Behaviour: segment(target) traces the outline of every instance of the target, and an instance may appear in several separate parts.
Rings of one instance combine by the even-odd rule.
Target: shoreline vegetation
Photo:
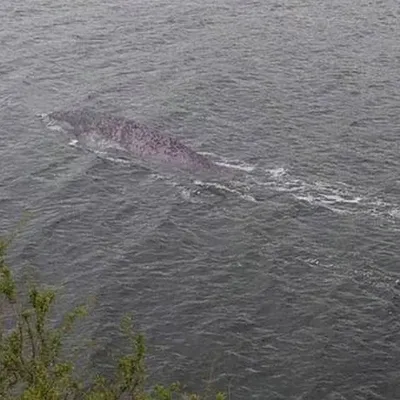
[[[5,400],[120,400],[203,400],[207,399],[226,400],[225,394],[220,393],[202,396],[190,393],[185,393],[180,384],[176,383],[169,385],[156,385],[149,389],[146,383],[147,374],[145,361],[146,355],[145,339],[143,334],[134,332],[131,319],[125,318],[121,324],[121,329],[129,340],[130,346],[124,355],[118,359],[113,378],[107,378],[101,375],[95,375],[91,381],[81,378],[74,363],[63,358],[62,353],[64,341],[72,331],[77,320],[87,315],[87,307],[80,306],[64,316],[60,325],[54,328],[51,323],[51,315],[56,297],[54,290],[30,283],[25,291],[18,290],[14,276],[6,261],[6,255],[11,239],[0,237],[0,399]]]

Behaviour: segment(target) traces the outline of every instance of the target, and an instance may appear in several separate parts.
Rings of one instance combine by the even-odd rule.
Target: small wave
[[[372,199],[367,203],[368,205],[370,210],[370,214],[376,216],[384,215],[388,216],[392,219],[396,219],[396,220],[400,218],[400,208],[398,205],[378,199]]]
[[[201,151],[197,152],[202,155],[211,157],[212,158],[219,158],[221,157],[216,154],[211,152],[205,152],[207,151],[199,152]]]
[[[78,140],[76,139],[71,140],[68,144],[70,145],[68,146],[74,147],[78,147]]]
[[[326,204],[340,203],[359,204],[362,199],[363,198],[359,196],[352,198],[346,198],[339,196],[341,195],[333,194],[321,194],[321,201],[328,203]]]
[[[219,166],[227,168],[240,170],[246,172],[250,172],[254,171],[256,167],[253,165],[244,162],[239,160],[231,160],[227,158],[223,157],[211,152],[200,152],[198,153],[205,156],[209,156],[210,158],[214,159],[215,164],[219,165]]]
[[[184,200],[188,201],[191,200],[191,192],[190,190],[186,188],[182,188],[180,191],[180,194]]]
[[[46,126],[49,130],[60,132],[64,131],[63,130],[63,128],[59,125],[55,123],[50,121],[50,122],[47,123]]]
[[[399,208],[395,208],[389,211],[389,215],[393,218],[398,219],[400,218],[400,210]]]
[[[167,177],[158,173],[153,172],[153,173],[150,174],[150,175],[153,180],[154,181],[163,180],[167,180]],[[176,182],[172,182],[172,185],[175,186],[178,184]]]
[[[118,164],[131,164],[131,161],[128,160],[123,158],[110,156],[107,152],[94,150],[93,153],[96,154],[99,158]]]
[[[242,192],[236,189],[234,189],[219,183],[209,182],[204,182],[199,180],[195,180],[193,183],[198,186],[199,186],[208,190],[213,190],[231,193],[237,195],[241,198],[247,201],[253,202],[257,202],[257,200],[252,196],[248,194]]]
[[[42,120],[43,123],[47,125],[46,126],[49,130],[61,132],[63,129],[61,125],[57,124],[57,122],[51,119],[47,113],[39,113],[41,114],[36,114],[37,117]]]
[[[348,214],[352,211],[349,210],[333,206],[337,203],[333,202],[325,202],[319,198],[309,194],[304,196],[298,195],[294,195],[294,197],[298,200],[306,202],[311,205],[319,205],[324,207],[329,210],[338,214]]]
[[[36,117],[40,119],[45,122],[45,123],[50,121],[49,115],[46,113],[39,113],[35,115],[37,116]]]
[[[274,168],[266,171],[274,178],[277,179],[282,178],[285,174],[286,176],[287,171],[285,168],[281,167],[276,167],[278,168]]]
[[[247,172],[252,172],[255,168],[254,166],[246,165],[240,165],[232,164],[224,162],[216,162],[217,165],[227,168],[241,170]]]

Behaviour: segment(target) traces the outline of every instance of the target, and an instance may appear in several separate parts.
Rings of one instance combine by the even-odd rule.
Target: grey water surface
[[[106,372],[111,363],[108,353],[123,348],[118,322],[127,313],[134,313],[136,327],[147,334],[150,382],[181,380],[192,390],[201,390],[209,379],[213,387],[230,391],[230,399],[379,400],[400,398],[400,160],[400,2],[393,0],[290,0],[276,1],[202,0],[130,0],[37,0],[17,1],[3,0],[0,5],[0,234],[12,230],[27,210],[31,216],[11,249],[10,258],[17,273],[34,266],[43,281],[60,287],[60,314],[91,297],[96,299],[90,318],[81,324],[75,339],[93,338],[100,346],[84,350],[85,361]],[[145,160],[127,160],[100,150],[71,145],[69,136],[43,125],[34,115],[81,106],[133,119],[163,131],[239,173],[229,180],[198,177],[147,164]]]

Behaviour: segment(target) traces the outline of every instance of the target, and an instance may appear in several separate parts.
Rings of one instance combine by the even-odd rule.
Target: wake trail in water
[[[267,188],[276,192],[287,193],[297,200],[312,206],[322,207],[339,214],[367,213],[376,216],[384,216],[396,219],[400,219],[400,206],[382,200],[357,193],[357,189],[340,182],[331,183],[319,181],[309,182],[292,176],[286,168],[280,167],[264,170],[264,175],[260,176],[258,166],[234,160],[219,157],[220,161],[215,162],[227,169],[238,170],[245,173],[241,180],[234,180],[213,182],[199,179],[191,181],[195,188],[177,182],[175,178],[163,173],[152,175],[179,189],[182,197],[187,200],[193,200],[202,194],[209,194],[224,197],[235,196],[245,201],[255,203],[263,201],[252,192],[258,188]],[[116,164],[137,165],[135,161],[112,155],[106,150],[90,150],[100,158]],[[215,153],[201,153],[212,157],[217,158]],[[70,145],[77,146],[77,141],[72,141]]]
[[[253,182],[260,186],[267,187],[275,191],[289,194],[297,200],[308,204],[312,206],[324,207],[335,213],[342,214],[366,213],[375,216],[381,216],[395,218],[400,218],[400,209],[398,205],[387,202],[379,198],[363,194],[356,188],[341,182],[332,183],[319,181],[309,182],[292,176],[287,169],[278,166],[277,168],[267,169],[263,178],[257,177],[252,178]]]
[[[286,168],[280,166],[270,169],[262,170],[255,165],[238,160],[233,160],[211,152],[200,152],[199,154],[209,157],[217,165],[225,169],[242,173],[238,180],[212,182],[197,179],[192,181],[196,189],[174,182],[174,178],[163,174],[157,176],[162,179],[180,189],[183,198],[190,199],[204,192],[224,197],[231,196],[236,196],[243,200],[253,202],[259,202],[260,198],[252,193],[252,189],[267,188],[276,192],[287,193],[299,201],[312,206],[323,207],[333,212],[341,214],[368,213],[375,216],[385,216],[394,219],[400,219],[400,205],[390,203],[383,199],[371,197],[367,195],[358,194],[357,189],[340,182],[330,183],[319,181],[309,182],[292,176]],[[81,144],[77,139],[68,142],[70,146],[93,153],[101,159],[117,164],[143,166],[137,161],[120,154],[119,149],[108,141],[96,142],[96,146],[92,147]],[[56,131],[63,131],[62,127],[50,120],[48,114],[37,114],[46,124],[48,129]],[[117,154],[111,154],[112,149]]]

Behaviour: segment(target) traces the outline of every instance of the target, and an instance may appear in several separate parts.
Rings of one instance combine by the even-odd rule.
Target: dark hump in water
[[[95,135],[103,139],[111,140],[134,155],[146,159],[154,159],[186,169],[194,171],[202,170],[217,173],[223,172],[226,169],[217,165],[206,157],[198,153],[178,140],[157,130],[152,129],[133,120],[116,116],[84,110],[74,111],[56,111],[48,115],[53,120],[69,123],[77,137],[88,135]]]

